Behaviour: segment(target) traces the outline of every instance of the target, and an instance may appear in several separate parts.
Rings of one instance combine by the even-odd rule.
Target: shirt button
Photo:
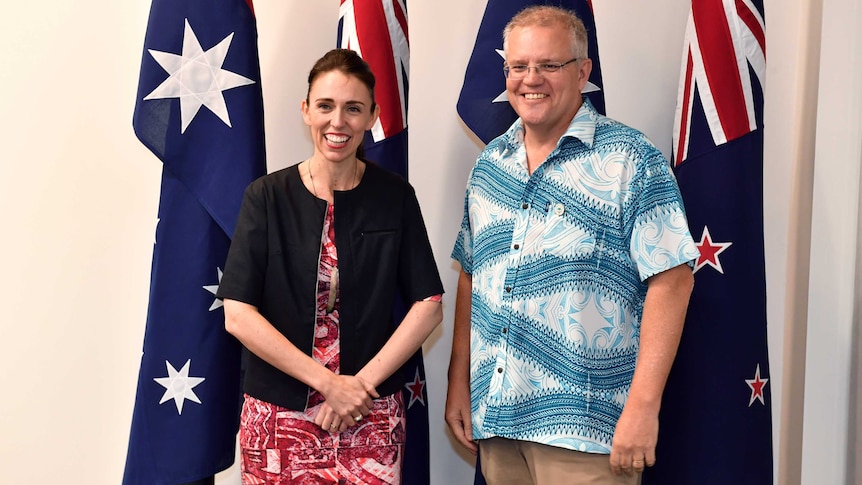
[[[511,292],[511,288],[512,287],[508,286],[506,288],[505,286],[505,290],[507,293]]]
[[[522,209],[528,209],[529,205],[530,204],[524,203],[522,205]]]
[[[514,244],[513,247],[515,250],[519,249],[519,244]]]
[[[555,214],[559,216],[563,215],[565,211],[565,208],[563,204],[559,203],[555,205],[554,210]]]
[[[500,373],[504,372],[503,371],[503,369],[501,368],[497,368],[497,372]]]
[[[507,333],[507,328],[505,327],[502,329],[502,333],[505,334]]]

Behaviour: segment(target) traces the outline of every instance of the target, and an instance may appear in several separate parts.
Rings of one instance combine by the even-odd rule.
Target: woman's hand
[[[316,416],[314,422],[326,431],[333,432],[344,432],[352,424],[354,424],[353,420],[344,420],[336,413],[332,409],[325,401],[319,408]]]
[[[316,415],[314,422],[322,428],[332,432],[345,430],[349,427],[358,423],[369,413],[373,405],[372,399],[380,397],[375,388],[358,376],[332,375],[324,389],[319,390],[324,397],[325,401]]]

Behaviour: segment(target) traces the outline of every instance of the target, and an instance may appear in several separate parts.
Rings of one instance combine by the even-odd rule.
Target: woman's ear
[[[379,117],[380,113],[380,105],[375,103],[371,118],[366,128],[366,131],[371,129],[377,121]]]
[[[301,100],[301,113],[304,121],[306,125],[311,125],[311,122],[309,112],[309,108],[308,103],[306,99]]]

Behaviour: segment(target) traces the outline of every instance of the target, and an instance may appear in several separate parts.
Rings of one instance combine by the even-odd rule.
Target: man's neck
[[[547,158],[556,147],[559,137],[555,139],[550,139],[534,140],[525,132],[524,142],[527,160],[528,173],[531,175]]]
[[[548,130],[532,129],[526,126],[524,128],[524,143],[527,159],[528,173],[531,175],[547,158],[556,147],[559,141],[567,131],[570,121],[561,129]]]
[[[573,112],[571,117],[567,117],[565,122],[552,127],[534,126],[530,126],[524,123],[524,142],[527,158],[528,173],[531,175],[547,158],[556,147],[559,141],[565,134],[583,103],[582,101]]]

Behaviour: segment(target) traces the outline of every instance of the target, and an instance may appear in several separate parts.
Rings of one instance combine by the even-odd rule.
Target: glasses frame
[[[519,80],[525,78],[529,75],[531,69],[535,69],[537,75],[545,76],[547,74],[552,74],[558,72],[567,65],[582,59],[581,57],[577,57],[565,62],[551,62],[541,63],[534,66],[525,65],[511,66],[505,63],[503,67],[504,75],[506,79]],[[515,68],[526,68],[522,75],[515,74],[512,70],[513,66]],[[513,73],[516,77],[511,77]]]

